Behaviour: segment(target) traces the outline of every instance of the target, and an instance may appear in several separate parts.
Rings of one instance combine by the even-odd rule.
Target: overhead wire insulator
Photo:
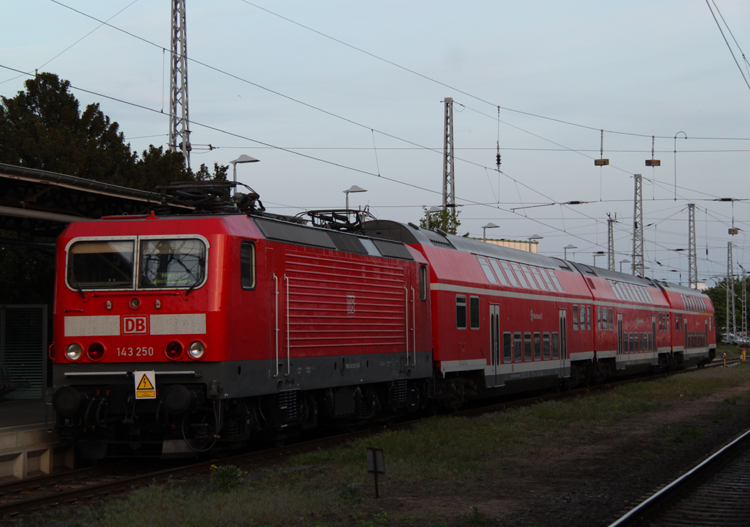
[[[499,142],[500,134],[500,107],[498,104],[498,134],[497,143],[496,164],[497,170],[500,171],[501,163],[501,158]]]
[[[609,165],[609,159],[604,159],[603,156],[603,134],[604,132],[602,128],[601,132],[600,149],[600,158],[594,160],[595,166],[604,166]]]
[[[656,159],[654,159],[654,146],[655,136],[652,136],[652,158],[645,161],[645,166],[656,167],[660,166],[660,160]]]

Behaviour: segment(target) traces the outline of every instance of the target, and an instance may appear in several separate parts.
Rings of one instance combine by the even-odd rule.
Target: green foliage
[[[215,163],[213,175],[204,164],[195,174],[186,168],[182,152],[174,152],[152,145],[139,156],[132,151],[118,125],[101,111],[98,104],[89,104],[81,113],[79,102],[70,91],[71,83],[51,73],[41,73],[25,82],[25,89],[12,98],[0,97],[0,162],[15,165],[61,173],[126,187],[154,191],[156,186],[185,181],[227,181],[228,166]]]
[[[454,207],[443,207],[440,212],[432,213],[429,214],[425,213],[424,217],[420,219],[419,226],[421,228],[429,230],[433,230],[436,228],[450,234],[457,234],[457,230],[461,223],[458,218],[460,211]],[[426,212],[427,208],[423,207]]]
[[[19,92],[12,100],[3,96],[0,106],[0,162],[68,174],[123,185],[131,180],[135,168],[136,157],[131,151],[117,125],[101,112],[98,104],[89,104],[81,114],[78,100],[69,92],[70,83],[50,73],[42,73],[25,82],[26,90]]]
[[[195,179],[198,181],[210,181],[223,182],[227,181],[227,174],[229,167],[228,165],[221,165],[217,163],[214,163],[214,171],[212,175],[209,171],[208,168],[205,164],[201,164],[200,168],[195,174]]]
[[[244,481],[246,473],[234,465],[225,465],[221,466],[211,465],[211,485],[212,489],[223,492],[226,492],[234,489],[240,486]]]
[[[345,501],[356,502],[361,500],[362,494],[360,485],[356,482],[349,482],[351,483],[342,484],[340,490],[339,495],[341,499]]]
[[[715,311],[715,321],[714,328],[717,333],[717,338],[720,339],[723,332],[721,329],[727,326],[727,279],[725,278],[714,287],[708,289],[704,292],[711,298]],[[743,287],[750,287],[750,276],[743,281],[739,279],[734,279],[733,285],[735,293],[734,301],[730,307],[730,311],[733,307],[735,314],[735,319],[739,325],[741,318],[742,310],[741,306],[742,298],[741,292]]]

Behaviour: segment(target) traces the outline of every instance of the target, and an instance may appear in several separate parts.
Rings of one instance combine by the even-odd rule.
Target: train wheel
[[[200,410],[191,414],[187,414],[182,420],[181,429],[183,438],[190,449],[198,453],[208,452],[216,443],[219,437],[215,434],[216,424],[214,413],[206,410]]]

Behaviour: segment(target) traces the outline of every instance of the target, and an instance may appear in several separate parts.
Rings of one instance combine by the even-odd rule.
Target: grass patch
[[[380,482],[381,496],[439,497],[449,503],[458,496],[463,503],[495,478],[526,474],[529,468],[547,466],[553,471],[554,459],[561,449],[589,442],[616,423],[708,396],[728,387],[746,386],[745,393],[717,403],[716,422],[730,418],[735,407],[747,401],[749,365],[732,368],[708,369],[651,382],[629,384],[598,396],[559,402],[552,401],[503,413],[489,414],[476,418],[442,417],[427,419],[404,431],[387,429],[375,436],[353,441],[346,446],[297,456],[288,462],[291,466],[314,465],[314,470],[284,472],[248,483],[242,474],[233,468],[208,471],[204,480],[188,484],[170,484],[134,491],[125,497],[85,511],[88,519],[79,524],[93,527],[147,525],[151,527],[172,526],[234,526],[375,527],[393,522],[409,525],[481,525],[489,521],[477,507],[456,509],[448,519],[439,511],[411,506],[402,512],[384,511],[374,497],[373,483],[366,475],[366,446],[384,448],[386,460],[386,479]],[[676,445],[697,441],[706,433],[706,427],[678,425],[656,429],[655,435]],[[656,459],[656,452],[644,452],[647,459]]]
[[[660,427],[656,429],[655,434],[658,436],[665,437],[670,441],[676,443],[686,443],[700,440],[703,436],[704,432],[703,428],[696,426],[674,425],[670,425],[668,426]]]

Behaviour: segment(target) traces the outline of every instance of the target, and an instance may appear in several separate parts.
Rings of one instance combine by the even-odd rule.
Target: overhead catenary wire
[[[264,147],[267,148],[273,148],[278,149],[278,147],[271,145]],[[373,142],[374,144],[374,134],[375,130],[371,128],[370,129],[373,136]],[[731,139],[744,140],[748,140],[745,138],[733,138]],[[593,127],[589,127],[594,130],[598,130],[601,128]],[[352,167],[345,167],[345,165],[339,165],[349,169],[355,169]],[[618,132],[607,130],[608,133],[616,133]],[[516,179],[515,183],[518,190],[518,182]],[[308,157],[320,160],[319,158],[314,158],[312,155]],[[646,135],[644,134],[628,134],[631,135]],[[530,187],[526,187],[535,192],[537,192]],[[629,170],[624,172],[630,174]],[[522,112],[531,115],[536,115],[534,114],[529,114],[526,112]],[[511,109],[507,109],[510,111],[515,111]],[[498,120],[498,129],[500,125]],[[710,139],[718,139],[716,138],[707,138]],[[380,172],[379,166],[377,171]],[[325,159],[321,161],[327,162]],[[416,189],[420,187],[415,186]],[[424,148],[422,147],[415,147],[418,148]],[[375,149],[376,153],[377,154],[377,149]],[[538,117],[544,117],[543,115]],[[569,124],[575,124],[574,122]],[[372,145],[375,148],[375,144]],[[486,166],[484,170],[487,170]],[[519,198],[520,196],[520,190],[519,192]],[[627,199],[622,201],[628,201]],[[430,190],[428,189],[422,189],[425,190]],[[650,137],[650,135],[647,136]],[[562,210],[562,204],[561,207]],[[456,90],[459,91],[461,90]],[[553,120],[555,119],[550,119]],[[377,156],[376,160],[377,161]],[[399,182],[402,183],[404,182]],[[689,190],[691,189],[686,189]]]

